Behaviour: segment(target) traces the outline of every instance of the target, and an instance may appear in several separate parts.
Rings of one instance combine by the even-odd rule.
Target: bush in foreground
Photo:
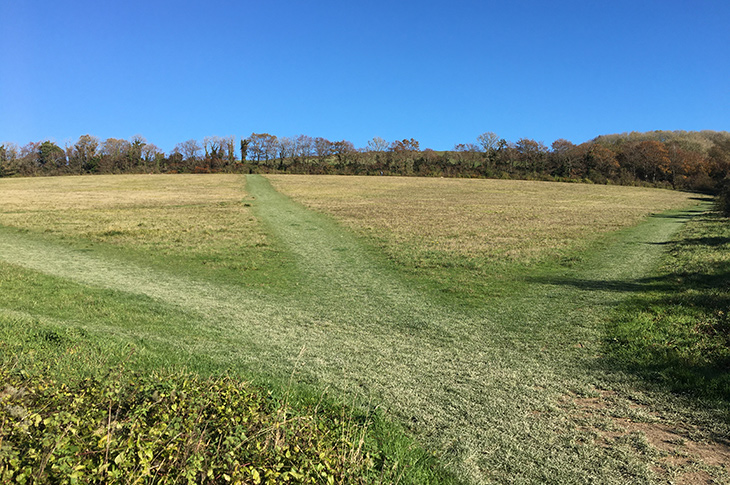
[[[103,381],[87,378],[70,384],[56,382],[50,378],[0,370],[0,478],[3,483],[136,483],[150,481],[166,483],[361,483],[381,473],[376,471],[377,453],[371,453],[366,420],[341,411],[317,412],[316,405],[306,414],[294,414],[286,404],[272,398],[269,392],[232,378],[203,379],[188,375],[112,376]]]

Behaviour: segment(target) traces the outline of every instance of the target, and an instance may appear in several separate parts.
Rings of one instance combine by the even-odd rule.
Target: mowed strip
[[[584,483],[590,480],[625,481],[628,467],[633,478],[649,479],[645,458],[628,450],[612,450],[587,442],[580,448],[581,460],[576,460],[575,440],[580,434],[556,405],[569,390],[588,386],[592,377],[585,367],[596,356],[601,318],[609,307],[628,295],[630,281],[650,271],[665,242],[688,215],[655,219],[625,234],[616,244],[594,258],[586,268],[525,282],[515,291],[484,307],[468,311],[438,304],[403,280],[396,269],[353,234],[342,229],[333,219],[313,212],[277,192],[260,175],[247,178],[251,212],[298,268],[288,276],[289,292],[282,293],[186,277],[93,248],[81,251],[59,240],[8,229],[0,231],[0,257],[13,264],[91,285],[147,296],[189,312],[196,334],[190,345],[181,344],[181,351],[213,354],[231,367],[286,378],[291,372],[301,348],[299,379],[316,385],[358,394],[381,405],[445,458],[462,476],[474,482],[515,479]],[[158,329],[152,337],[180,340],[181,334],[160,335]],[[594,281],[608,282],[603,286],[582,284]],[[145,329],[127,329],[136,335],[144,334]]]
[[[311,308],[328,300],[333,303],[328,312],[317,310],[337,323],[356,317],[357,335],[340,340],[334,327],[324,345],[313,346],[312,352],[319,360],[333,351],[347,355],[341,375],[328,365],[315,372],[328,383],[357,381],[362,388],[376,390],[388,408],[427,442],[443,451],[456,469],[471,481],[550,480],[566,483],[600,479],[620,482],[626,462],[645,480],[650,475],[634,454],[587,445],[583,451],[591,458],[576,462],[570,442],[576,431],[562,413],[544,413],[573,389],[586,387],[595,377],[586,372],[600,352],[601,322],[613,306],[631,295],[632,282],[645,276],[655,265],[665,242],[693,215],[702,212],[702,208],[676,212],[666,217],[654,217],[630,231],[577,269],[530,278],[511,292],[474,311],[460,311],[453,307],[436,307],[425,295],[413,290],[387,266],[368,256],[367,250],[340,230],[331,218],[314,215],[274,192],[258,177],[249,177],[249,190],[259,201],[255,211],[283,243],[296,253],[313,294]],[[656,202],[634,210],[633,222],[662,203]],[[688,205],[686,195],[672,199],[675,206]],[[617,210],[608,203],[603,211]],[[372,313],[373,306],[381,312]]]

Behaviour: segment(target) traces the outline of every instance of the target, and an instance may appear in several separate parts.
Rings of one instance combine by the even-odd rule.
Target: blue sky
[[[730,1],[562,1],[293,1],[59,1],[20,0],[0,2],[0,140],[18,143],[50,139],[62,145],[84,134],[128,139],[139,133],[167,152],[177,143],[210,135],[243,137],[257,131],[283,136],[306,135],[349,140],[359,147],[375,136],[390,140],[415,137],[423,148],[450,149],[457,143],[474,142],[478,134],[489,130],[511,141],[526,137],[549,143],[560,137],[579,143],[599,135],[624,131],[730,129]]]

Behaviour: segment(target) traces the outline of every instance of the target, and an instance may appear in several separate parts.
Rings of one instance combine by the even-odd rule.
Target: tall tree
[[[410,152],[419,151],[420,143],[416,140],[412,138],[410,139],[396,140],[390,145],[390,150],[394,152]]]
[[[298,157],[301,162],[305,162],[313,156],[314,150],[314,142],[313,138],[307,135],[298,135],[295,141],[296,144],[295,149],[295,156]]]
[[[249,139],[245,138],[240,140],[240,144],[241,162],[244,163],[246,162],[248,154]]]
[[[296,141],[289,137],[280,137],[278,140],[278,155],[282,162],[287,159],[291,159],[295,156],[296,146]]]
[[[108,138],[103,142],[100,150],[101,154],[99,166],[99,171],[105,173],[124,172],[127,167],[126,159],[130,150],[130,142],[123,139]]]
[[[386,151],[389,147],[390,144],[387,141],[380,137],[376,136],[372,140],[368,141],[367,146],[367,151],[378,153]]]
[[[419,150],[420,145],[418,141],[412,138],[410,139],[396,140],[391,144],[389,153],[391,157],[390,164],[391,165],[390,170],[407,175],[413,174],[415,170],[414,156]]]
[[[618,161],[616,152],[611,148],[607,146],[599,144],[593,144],[588,149],[585,155],[585,165],[588,172],[587,174],[590,179],[599,182],[605,182],[605,179],[612,179],[617,177],[620,166]]]
[[[581,176],[581,169],[579,161],[579,157],[575,145],[570,141],[561,138],[554,141],[551,146],[552,150],[552,164],[557,175],[567,177]]]
[[[41,170],[46,173],[60,173],[65,171],[67,163],[65,151],[53,142],[49,141],[43,141],[38,148],[38,163]]]
[[[352,142],[345,140],[334,142],[331,145],[331,152],[336,158],[338,168],[342,170],[352,161],[352,159],[356,152],[355,146]]]
[[[164,158],[164,153],[155,145],[151,143],[146,143],[142,149],[142,158],[143,158],[146,171],[160,172],[162,168],[162,162]]]
[[[324,164],[327,158],[331,155],[332,149],[332,143],[328,140],[322,137],[318,137],[313,140],[314,150],[316,155],[319,159],[320,163]]]
[[[235,157],[235,140],[236,140],[234,136],[228,136],[223,138],[226,152],[227,166],[233,166],[236,160]]]
[[[217,170],[223,166],[225,158],[227,159],[225,152],[227,145],[225,140],[217,136],[207,136],[203,139],[204,155],[204,161],[207,166],[206,169]]]
[[[486,132],[481,134],[477,138],[477,140],[482,149],[485,153],[489,153],[489,152],[497,149],[499,138],[495,133],[491,132]]]
[[[268,161],[276,158],[277,152],[277,136],[266,133],[257,134],[253,132],[248,139],[249,143],[248,148],[253,159],[258,163],[264,162],[265,165]]]
[[[730,176],[730,136],[728,137],[717,137],[714,142],[713,146],[709,148],[708,155],[710,162],[710,174],[716,181],[721,181]]]
[[[0,176],[6,176],[15,175],[17,168],[17,161],[19,153],[19,147],[13,143],[5,143],[0,146]]]
[[[669,173],[671,163],[667,150],[662,142],[650,140],[634,142],[632,141],[624,143],[621,147],[620,155],[622,168],[626,168],[631,171],[634,177],[644,181],[655,182],[666,179],[663,177]]]
[[[175,147],[173,151],[181,154],[186,162],[193,163],[197,162],[200,158],[201,147],[197,141],[193,139],[191,139],[184,142],[178,143]]]
[[[541,173],[544,171],[544,163],[547,152],[547,147],[541,142],[526,138],[520,138],[515,145],[519,160],[524,164],[526,169]]]
[[[79,137],[77,141],[71,148],[71,154],[69,157],[69,163],[75,171],[77,168],[79,172],[93,173],[98,170],[100,140],[97,137],[87,134]]]
[[[125,171],[129,172],[132,171],[137,171],[143,168],[144,162],[142,153],[144,148],[147,144],[147,140],[142,136],[138,134],[133,136],[127,150],[126,161],[127,166]]]

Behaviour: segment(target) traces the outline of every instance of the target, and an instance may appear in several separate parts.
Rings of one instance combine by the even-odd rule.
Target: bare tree
[[[299,135],[296,139],[295,154],[303,161],[313,156],[314,140],[310,136],[304,135]]]
[[[103,143],[100,150],[101,154],[99,166],[100,171],[107,173],[124,171],[126,168],[126,161],[125,159],[128,154],[131,145],[129,141],[122,139],[108,138]]]
[[[287,137],[282,137],[278,139],[278,146],[279,158],[283,160],[286,159],[293,158],[295,154],[296,144],[295,140],[291,138]]]
[[[195,139],[191,139],[184,142],[178,143],[175,147],[173,151],[181,154],[186,161],[195,161],[199,159],[200,155],[201,147]]]
[[[216,136],[206,136],[203,140],[203,146],[205,158],[214,157],[218,156],[223,146],[223,141],[220,137]]]
[[[248,140],[249,142],[248,149],[251,153],[252,158],[259,163],[263,160],[264,162],[276,158],[277,152],[277,137],[267,133],[258,134],[252,133]]]
[[[314,150],[317,156],[322,163],[331,153],[332,149],[332,143],[328,140],[322,137],[318,137],[314,139]]]
[[[376,136],[372,140],[368,141],[367,146],[367,150],[373,152],[382,152],[387,151],[390,145],[387,141],[382,138]]]
[[[156,172],[160,172],[160,164],[164,154],[156,145],[149,143],[142,146],[142,156],[147,170],[152,170]]]
[[[495,133],[491,132],[485,132],[478,136],[477,140],[483,151],[488,153],[493,150],[497,149],[499,142],[499,137]]]

